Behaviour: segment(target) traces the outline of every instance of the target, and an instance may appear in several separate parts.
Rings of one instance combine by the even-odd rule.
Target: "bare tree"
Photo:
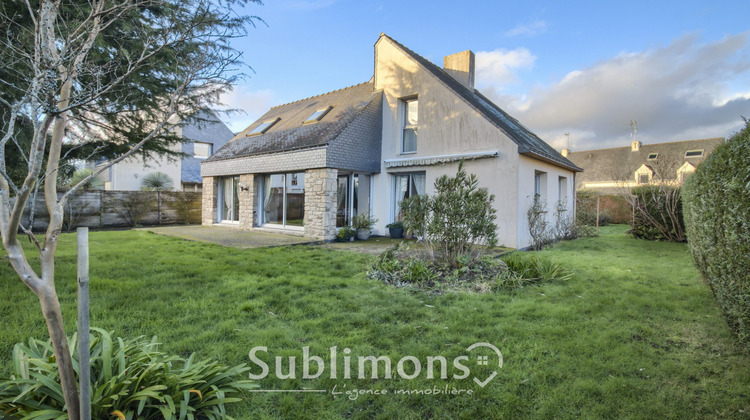
[[[681,242],[686,240],[683,223],[681,221],[681,193],[679,177],[677,172],[680,166],[679,160],[669,155],[660,156],[648,162],[648,182],[641,182],[635,178],[636,170],[631,170],[618,174],[613,174],[613,179],[617,184],[617,192],[629,205],[633,209],[634,217],[657,231],[660,237],[670,241]]]
[[[259,0],[230,0],[213,2],[209,0],[90,0],[86,2],[54,0],[11,0],[0,3],[0,124],[0,232],[10,263],[20,278],[37,296],[53,344],[69,418],[79,419],[79,409],[76,381],[55,286],[55,253],[67,203],[81,187],[110,166],[127,158],[151,143],[166,139],[176,121],[182,121],[194,110],[217,105],[219,96],[239,77],[240,55],[228,42],[244,34],[245,28],[258,18],[236,14],[231,8]],[[65,155],[62,151],[71,144],[82,148],[94,144],[89,150],[91,158],[108,146],[119,148],[119,152],[97,171],[58,195],[58,180]],[[37,239],[21,221],[24,210],[38,187],[42,188],[50,220],[43,238]],[[7,172],[6,150],[20,151],[26,166],[25,175],[14,178]],[[39,273],[30,266],[19,241],[19,233],[28,237],[36,246],[41,264]]]

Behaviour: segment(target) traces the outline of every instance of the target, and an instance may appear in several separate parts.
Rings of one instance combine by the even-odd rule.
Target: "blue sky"
[[[719,3],[685,1],[575,2],[429,1],[343,0],[267,0],[263,6],[249,6],[249,12],[262,18],[268,25],[260,24],[235,44],[255,72],[224,99],[229,106],[246,110],[246,114],[227,117],[230,127],[237,132],[262,115],[270,107],[367,81],[373,73],[373,45],[382,31],[438,65],[443,56],[468,49],[477,53],[477,88],[555,147],[564,147],[564,133],[569,133],[573,150],[629,145],[630,139],[629,120],[638,120],[638,139],[650,143],[730,135],[742,127],[741,114],[750,118],[750,1],[726,1]]]

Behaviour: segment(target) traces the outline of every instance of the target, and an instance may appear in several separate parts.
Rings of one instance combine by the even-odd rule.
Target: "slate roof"
[[[182,136],[194,141],[217,144],[215,142],[222,142],[222,146],[225,141],[234,137],[234,133],[211,111],[205,110],[201,110],[197,116],[195,121],[188,121],[182,128]]]
[[[647,159],[651,153],[658,153],[658,159],[662,161],[668,161],[675,169],[688,162],[696,166],[706,158],[714,148],[723,142],[724,138],[710,138],[666,143],[642,144],[639,151],[632,151],[630,146],[604,149],[570,152],[568,158],[577,165],[583,168],[584,172],[576,178],[580,182],[610,182],[624,175],[632,176],[637,169],[643,165],[652,166],[654,162]],[[685,151],[703,149],[703,157],[695,157],[685,158]],[[677,175],[675,171],[669,174],[675,180]]]
[[[385,34],[380,35],[386,37],[431,73],[443,83],[461,97],[472,107],[500,129],[513,141],[517,144],[519,153],[531,156],[568,169],[580,172],[582,169],[566,158],[518,121],[503,110],[475,89],[471,90],[459,82],[441,68]]]
[[[324,146],[335,139],[370,103],[377,99],[382,92],[373,92],[373,82],[367,82],[339,90],[274,107],[246,129],[239,133],[223,147],[215,152],[206,162],[217,161],[255,155],[288,151],[305,148]],[[248,136],[260,123],[277,118],[281,119],[264,134]],[[328,106],[334,107],[317,123],[304,123],[313,112]]]
[[[213,144],[213,149],[216,150],[225,145],[234,135],[230,129],[212,112],[208,110],[201,110],[196,116],[195,120],[187,121],[182,127],[182,136],[190,140],[200,142]],[[187,183],[202,183],[202,178],[200,172],[200,163],[206,159],[193,158],[194,148],[194,144],[189,142],[182,145],[182,152],[189,156],[182,158],[181,173],[181,181]]]

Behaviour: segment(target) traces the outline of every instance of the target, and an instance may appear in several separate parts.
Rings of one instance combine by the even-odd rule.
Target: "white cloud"
[[[252,91],[245,86],[239,85],[220,99],[227,109],[234,109],[239,112],[227,114],[220,116],[233,132],[238,132],[246,128],[269,110],[275,103],[275,93],[268,89],[264,90]]]
[[[499,49],[492,51],[481,51],[476,53],[476,80],[482,84],[486,85],[501,86],[515,83],[519,80],[514,71],[522,69],[528,69],[533,67],[536,58],[527,48],[519,48],[513,50]]]
[[[750,73],[750,49],[747,44],[748,33],[728,37],[709,43],[700,43],[696,36],[679,37],[667,46],[634,53],[624,53],[568,74],[556,84],[537,88],[527,93],[527,98],[499,94],[499,88],[491,89],[486,93],[544,139],[557,139],[565,132],[571,132],[571,142],[576,149],[622,146],[629,143],[629,120],[638,121],[640,139],[647,143],[727,136],[742,126],[741,115],[750,116],[750,95],[745,91],[733,90],[730,86],[742,86]],[[488,82],[480,79],[486,75],[477,73],[477,84]]]
[[[547,26],[547,22],[540,20],[538,20],[533,22],[525,24],[520,24],[505,33],[506,36],[511,37],[523,35],[524,36],[533,36],[541,34],[546,32]]]

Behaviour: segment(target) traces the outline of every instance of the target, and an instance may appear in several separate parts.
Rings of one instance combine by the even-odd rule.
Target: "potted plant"
[[[385,227],[389,229],[390,238],[394,239],[399,239],[404,237],[404,231],[403,222],[399,221],[397,221],[389,224]]]
[[[371,230],[374,225],[377,221],[377,218],[370,217],[369,213],[360,213],[352,219],[352,227],[356,230],[357,234],[357,238],[361,240],[366,240],[369,238]]]
[[[353,241],[356,234],[355,230],[348,226],[343,226],[345,227],[340,228],[337,234],[336,241],[341,242]]]

